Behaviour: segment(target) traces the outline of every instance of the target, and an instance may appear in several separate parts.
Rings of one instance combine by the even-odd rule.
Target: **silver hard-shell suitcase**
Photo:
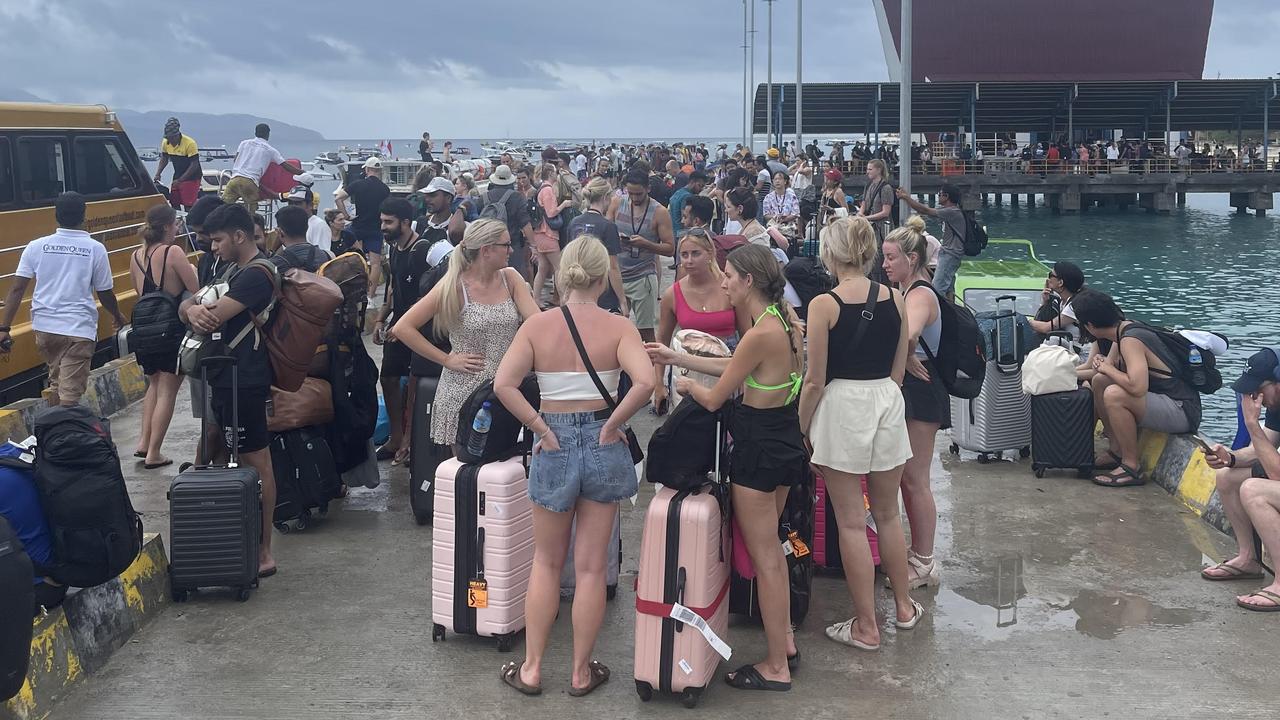
[[[1015,326],[1010,333],[1000,332],[999,325],[1004,322],[1016,323],[1016,307],[1006,315],[998,316],[995,321],[997,326],[993,333],[994,359],[987,362],[985,378],[978,396],[970,400],[951,397],[950,404],[952,425],[951,430],[952,443],[949,450],[958,455],[960,448],[977,452],[979,462],[986,462],[992,454],[999,458],[1003,451],[1017,450],[1022,458],[1030,456],[1031,434],[1031,415],[1030,398],[1022,389],[1020,357],[1006,355],[1003,341],[1006,336],[1015,337],[1019,329]],[[1001,358],[1012,359],[1007,363],[1001,363]]]

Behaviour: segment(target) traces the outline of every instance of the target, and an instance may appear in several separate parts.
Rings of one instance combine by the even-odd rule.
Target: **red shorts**
[[[180,206],[189,207],[195,204],[200,188],[200,180],[191,180],[172,184],[170,191],[171,204],[175,206]]]

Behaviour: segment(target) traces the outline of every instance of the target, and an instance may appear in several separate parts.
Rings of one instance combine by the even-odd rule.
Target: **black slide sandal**
[[[790,690],[792,685],[790,682],[771,681],[764,678],[755,666],[749,664],[741,667],[732,673],[725,676],[725,682],[733,688],[745,690],[756,690],[786,692]]]

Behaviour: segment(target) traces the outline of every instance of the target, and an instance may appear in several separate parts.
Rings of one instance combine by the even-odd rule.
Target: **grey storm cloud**
[[[318,130],[330,137],[415,136],[426,126],[441,136],[731,136],[740,131],[742,99],[742,0],[650,0],[646,2],[545,0],[535,3],[487,0],[382,0],[279,3],[125,0],[0,0],[0,63],[17,71],[0,80],[0,89],[59,101],[104,103],[119,107],[264,115]],[[887,75],[872,0],[805,0],[805,81],[883,81]],[[1218,0],[1204,75],[1255,76],[1280,72],[1270,41],[1280,33],[1280,5],[1269,0]],[[774,2],[774,78],[781,83],[795,80],[795,0]],[[756,1],[756,82],[765,79],[765,2]],[[1087,27],[1063,22],[1061,32],[1087,32]]]

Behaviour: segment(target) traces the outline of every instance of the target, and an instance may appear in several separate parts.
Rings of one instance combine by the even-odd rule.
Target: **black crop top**
[[[864,319],[865,303],[845,303],[835,292],[829,292],[840,308],[839,317],[829,333],[827,364],[827,382],[838,379],[861,380],[874,380],[890,377],[898,345],[902,320],[892,296],[878,301],[870,324],[864,332],[857,348],[853,347],[854,336]],[[875,283],[874,287],[877,293],[880,286]]]

